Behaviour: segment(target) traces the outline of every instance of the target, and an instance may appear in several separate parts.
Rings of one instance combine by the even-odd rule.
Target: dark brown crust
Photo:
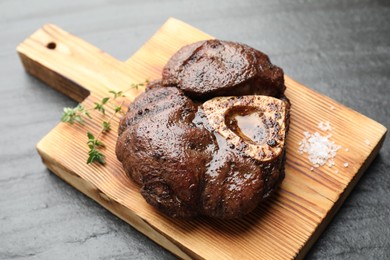
[[[282,95],[285,89],[282,69],[272,64],[267,55],[246,45],[232,42],[216,40],[208,40],[195,43],[185,46],[172,56],[164,68],[162,74],[162,84],[165,86],[174,86],[184,91],[185,94],[192,98],[203,100],[218,96],[233,96],[257,94],[279,97]]]
[[[142,185],[142,194],[149,203],[171,216],[192,216],[197,214],[197,210],[192,207],[197,204],[199,196],[199,181],[203,176],[207,163],[211,160],[211,152],[208,148],[213,142],[211,134],[204,129],[197,127],[191,122],[197,109],[193,102],[189,99],[177,88],[153,88],[138,97],[129,107],[129,111],[120,123],[118,140],[116,148],[117,157],[122,163],[127,174],[138,183]]]

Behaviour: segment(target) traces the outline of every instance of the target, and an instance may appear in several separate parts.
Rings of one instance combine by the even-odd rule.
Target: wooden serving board
[[[287,144],[286,177],[279,190],[270,200],[243,219],[228,221],[217,220],[203,217],[193,220],[177,220],[162,215],[146,203],[139,192],[139,187],[127,178],[114,153],[118,120],[114,120],[111,132],[102,138],[106,146],[107,164],[103,166],[97,164],[87,165],[87,130],[95,133],[99,132],[101,116],[97,113],[91,114],[96,119],[83,125],[60,123],[37,144],[37,149],[47,167],[61,178],[146,235],[181,258],[218,259],[278,259],[303,258],[334,215],[378,152],[385,138],[386,127],[298,83],[286,76],[287,96],[292,102],[291,123]],[[172,54],[185,44],[212,37],[180,21],[170,18],[147,43],[126,62],[119,61],[93,46],[53,25],[45,25],[16,47],[26,71],[52,87],[89,107],[95,102],[108,95],[108,90],[126,90],[131,84],[159,78],[163,66]],[[320,121],[330,121],[333,128],[331,140],[342,147],[335,158],[336,166],[315,168],[312,172],[307,156],[298,154],[298,147],[304,131],[315,132]],[[130,92],[130,100],[134,99],[142,90]],[[342,165],[348,161],[348,168]]]

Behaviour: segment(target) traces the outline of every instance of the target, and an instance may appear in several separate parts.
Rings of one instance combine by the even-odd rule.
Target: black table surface
[[[218,38],[246,43],[270,55],[272,62],[282,67],[286,74],[298,81],[383,124],[388,128],[390,123],[390,1],[355,0],[351,1],[335,0],[317,1],[313,0],[219,1],[144,0],[52,1],[2,0],[0,4],[0,94],[1,128],[0,143],[0,259],[34,258],[41,259],[174,259],[173,255],[49,172],[42,163],[35,149],[36,143],[58,123],[63,107],[77,104],[24,72],[15,49],[17,45],[45,23],[53,23],[91,43],[121,60],[126,60],[171,16],[182,20]],[[390,169],[389,165],[390,147],[387,138],[380,153],[366,172],[333,220],[308,254],[307,259],[390,259]]]

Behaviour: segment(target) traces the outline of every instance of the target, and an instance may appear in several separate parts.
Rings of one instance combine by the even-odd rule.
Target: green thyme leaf
[[[103,105],[107,103],[107,102],[110,98],[111,97],[106,97],[102,99],[101,104],[103,104]]]
[[[120,111],[122,110],[122,106],[116,106],[114,107],[115,113],[121,112]]]
[[[85,115],[89,117],[91,120],[92,118],[89,112],[85,111]]]
[[[111,126],[110,122],[106,121],[103,121],[102,124],[103,128],[103,132],[108,132],[110,130]]]
[[[90,140],[94,140],[95,139],[94,135],[90,132],[88,130],[87,135],[88,139]]]
[[[124,93],[122,92],[124,91],[117,91],[111,90],[108,92],[114,95],[114,99],[118,98],[119,97],[125,97]]]
[[[87,160],[87,164],[93,163],[93,162],[97,161],[96,154],[96,150],[91,150],[88,154],[89,156]]]
[[[105,107],[104,109],[103,104],[95,102],[95,104],[94,102],[95,106],[94,109],[99,111],[104,114],[105,114]]]
[[[87,164],[93,163],[96,162],[103,164],[105,164],[105,155],[100,152],[97,148],[98,147],[102,147],[103,145],[103,143],[97,139],[95,137],[92,133],[88,131],[87,134],[88,140],[87,144],[90,150],[89,150],[88,154],[89,156],[87,160]]]
[[[88,153],[89,156],[87,160],[87,164],[88,164],[92,163],[97,162],[101,164],[105,164],[105,155],[101,153],[101,152],[96,149],[91,149]]]
[[[84,124],[83,118],[81,118],[85,115],[86,115],[91,118],[91,117],[83,105],[80,104],[74,108],[65,107],[63,111],[63,116],[62,114],[61,121],[63,122],[67,122],[71,124],[73,124],[75,121],[81,124]]]

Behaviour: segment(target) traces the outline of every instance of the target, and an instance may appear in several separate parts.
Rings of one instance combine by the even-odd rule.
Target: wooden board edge
[[[101,192],[99,190],[96,186],[78,176],[75,172],[62,166],[46,153],[44,151],[41,146],[41,140],[36,146],[37,151],[41,157],[42,161],[50,171],[74,188],[81,192],[113,214],[130,225],[137,230],[161,246],[177,256],[181,259],[192,259],[200,257],[187,249],[179,247],[178,244],[173,241],[153,227],[149,222],[139,216],[134,212],[114,200],[110,199],[108,196]]]
[[[90,95],[90,91],[86,89],[70,79],[49,68],[35,60],[25,54],[21,43],[17,49],[18,54],[26,72],[33,76],[57,91],[69,97],[79,103],[80,103],[86,98]]]
[[[304,259],[304,258],[310,250],[311,248],[318,239],[325,229],[329,224],[350,194],[367,169],[371,164],[374,160],[378,154],[383,144],[387,134],[387,130],[384,126],[384,131],[379,141],[368,158],[366,160],[352,179],[341,194],[339,198],[328,212],[324,218],[317,227],[310,239],[308,239],[296,256],[296,259]]]

